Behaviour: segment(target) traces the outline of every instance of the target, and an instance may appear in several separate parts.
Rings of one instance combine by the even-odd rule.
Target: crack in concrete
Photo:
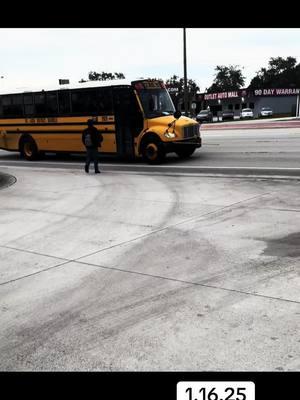
[[[200,282],[186,281],[184,280],[157,275],[149,274],[136,271],[126,270],[120,268],[114,267],[108,267],[86,262],[81,261],[77,261],[77,263],[100,268],[105,269],[116,270],[120,272],[132,273],[133,274],[151,277],[151,278],[155,278],[187,284],[194,286],[200,286],[213,289],[217,289],[247,295],[281,301],[298,304],[300,304],[300,301],[293,300],[272,296],[264,295],[253,292],[246,291],[212,285],[205,284]]]

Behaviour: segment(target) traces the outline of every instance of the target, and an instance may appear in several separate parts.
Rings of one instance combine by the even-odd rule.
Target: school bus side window
[[[11,105],[11,96],[3,96],[2,99],[2,108],[3,116],[8,116],[9,114],[9,109]]]
[[[97,90],[91,90],[86,93],[86,108],[87,112],[91,114],[95,114],[99,113],[99,106],[98,95]]]
[[[97,92],[97,101],[98,113],[101,115],[112,115],[113,113],[113,107],[112,94],[111,89],[107,88],[102,88],[104,89],[97,89],[96,94]]]
[[[33,115],[35,111],[35,108],[33,102],[33,96],[30,92],[30,94],[24,94],[23,99],[24,105],[24,109],[25,115]]]
[[[148,100],[149,98],[148,103],[148,108],[150,112],[152,112],[157,109],[157,105],[154,103],[156,103],[155,100],[156,100],[154,96],[149,95]]]
[[[59,91],[58,93],[59,109],[59,113],[62,114],[68,114],[71,112],[70,93],[69,91]]]
[[[72,113],[76,113],[85,115],[92,114],[96,115],[98,114],[103,115],[112,114],[112,104],[111,97],[109,89],[94,89],[90,90],[80,90],[72,92]]]
[[[3,96],[2,98],[2,102],[3,106],[9,106],[11,103],[11,96]]]
[[[34,95],[35,111],[38,116],[45,115],[46,113],[46,102],[45,93],[36,93]]]
[[[92,95],[89,91],[85,90],[85,91],[81,90],[77,90],[77,91],[72,92],[71,96],[72,104],[72,113],[79,114],[87,115],[91,112],[94,112],[94,107],[90,105],[92,102],[92,98],[91,100]]]
[[[58,105],[57,92],[48,92],[46,95],[46,113],[49,115],[54,115],[58,113]]]
[[[12,95],[8,96],[3,96],[2,99],[2,112],[3,116],[12,117],[22,117],[23,115],[23,108],[22,95]]]

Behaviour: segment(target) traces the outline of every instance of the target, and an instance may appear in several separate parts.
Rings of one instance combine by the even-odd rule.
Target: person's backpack
[[[101,143],[103,142],[103,137],[101,133],[99,133],[98,138],[98,146],[101,147]]]
[[[88,131],[85,136],[84,141],[86,147],[91,147],[92,145],[92,140],[91,135]]]

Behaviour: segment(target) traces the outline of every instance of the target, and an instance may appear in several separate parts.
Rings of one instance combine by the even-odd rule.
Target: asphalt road
[[[262,130],[258,129],[244,130],[226,130],[222,131],[212,130],[205,130],[202,132],[203,142],[203,147],[189,163],[210,166],[254,167],[293,168],[300,168],[300,128],[282,128],[280,129],[266,129]]]
[[[199,172],[209,166],[211,173],[218,173],[221,168],[234,168],[236,173],[241,168],[259,168],[263,174],[265,169],[300,168],[300,127],[294,128],[252,129],[230,129],[220,130],[219,126],[238,126],[238,121],[233,124],[219,125],[217,129],[215,124],[203,124],[202,129],[203,146],[195,152],[191,159],[181,160],[174,154],[169,154],[164,164],[160,167],[151,167],[152,171],[177,172],[188,173],[187,167],[193,167],[193,172]],[[0,165],[39,167],[43,166],[47,168],[81,168],[85,156],[75,155],[68,157],[49,155],[43,160],[36,162],[31,162],[20,160],[18,153],[11,153],[0,150]],[[101,162],[107,170],[149,171],[149,166],[140,160],[134,163],[121,162],[115,157],[101,155]],[[254,125],[247,121],[249,127]],[[300,175],[299,171],[292,173]],[[290,173],[287,169],[284,173]]]

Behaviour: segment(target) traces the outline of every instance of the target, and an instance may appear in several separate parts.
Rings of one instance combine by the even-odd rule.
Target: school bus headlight
[[[175,138],[176,136],[176,134],[171,132],[167,132],[163,135],[165,135],[165,137],[171,139],[171,138]]]

